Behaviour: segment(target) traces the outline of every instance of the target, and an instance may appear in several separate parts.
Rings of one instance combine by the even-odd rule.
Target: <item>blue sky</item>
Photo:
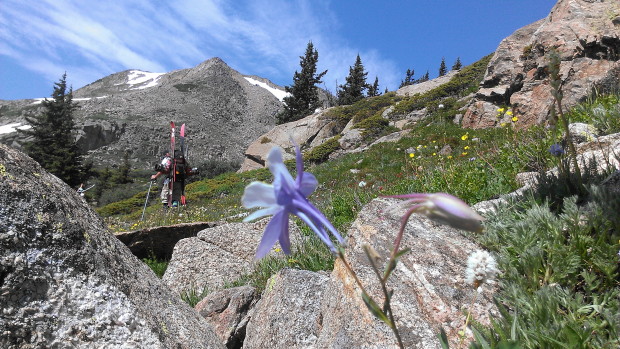
[[[556,0],[390,0],[386,1],[310,0],[179,0],[171,1],[125,0],[91,1],[69,0],[1,0],[0,23],[0,99],[24,99],[50,96],[54,84],[66,70],[69,83],[76,89],[111,74],[129,69],[161,73],[193,67],[212,57],[219,57],[239,73],[264,77],[281,86],[290,85],[295,71],[299,69],[299,57],[303,55],[308,41],[312,41],[319,54],[318,70],[329,70],[323,79],[325,87],[333,92],[338,84],[343,84],[351,66],[359,53],[371,84],[378,76],[381,91],[397,89],[407,69],[414,69],[416,78],[428,71],[435,78],[443,56],[449,68],[459,56],[465,66],[494,51],[502,39],[524,26],[547,16]]]

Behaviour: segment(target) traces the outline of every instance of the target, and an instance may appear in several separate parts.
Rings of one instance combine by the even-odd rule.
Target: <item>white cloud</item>
[[[336,82],[342,84],[358,52],[369,74],[370,83],[377,74],[382,85],[396,79],[394,64],[378,52],[361,52],[338,36],[339,23],[329,8],[329,1],[302,0],[293,2],[281,0],[230,1],[216,0],[184,0],[154,4],[147,0],[85,2],[76,0],[31,2],[4,0],[0,17],[0,54],[10,57],[26,68],[44,76],[50,81],[56,81],[66,71],[70,82],[77,88],[110,74],[130,69],[154,72],[167,72],[178,69],[190,68],[212,57],[219,57],[243,74],[262,76],[282,85],[291,84],[294,70],[299,70],[299,57],[303,55],[308,41],[312,41],[319,52],[318,70],[330,70],[324,78],[326,88],[335,91]]]

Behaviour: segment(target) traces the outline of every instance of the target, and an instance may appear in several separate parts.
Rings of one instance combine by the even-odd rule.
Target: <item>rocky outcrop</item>
[[[138,260],[121,242],[108,232],[104,223],[97,215],[75,192],[56,177],[48,173],[29,157],[4,145],[0,145],[0,242],[0,348],[109,347],[182,348],[224,348],[210,325],[192,309],[169,291],[146,265]]]
[[[549,53],[554,48],[561,58],[560,72],[563,79],[564,107],[568,108],[587,97],[594,87],[605,90],[617,86],[620,82],[620,3],[615,1],[561,0],[553,8],[548,17],[518,30],[501,42],[489,64],[481,88],[467,109],[462,121],[464,127],[479,128],[499,125],[503,121],[497,118],[497,109],[501,106],[511,106],[513,113],[518,119],[518,125],[544,124],[548,119],[552,98],[547,67],[549,63]]]
[[[451,70],[446,74],[437,78],[423,82],[410,85],[404,86],[400,88],[395,93],[400,96],[413,96],[417,94],[423,94],[448,82],[458,73],[458,70]]]
[[[239,172],[265,167],[266,156],[273,146],[278,146],[285,150],[283,154],[284,160],[295,159],[295,154],[294,146],[291,142],[291,138],[297,144],[302,147],[307,147],[311,148],[320,145],[328,139],[340,133],[344,129],[339,123],[324,116],[326,110],[321,110],[302,119],[276,126],[272,129],[259,137],[252,142],[245,151],[245,159],[241,166]]]
[[[180,240],[174,248],[173,254],[163,278],[163,282],[176,293],[180,294],[186,291],[208,289],[212,291],[223,288],[225,282],[233,282],[246,273],[250,272],[253,266],[255,253],[265,227],[269,220],[264,219],[254,223],[234,223],[218,226],[200,231],[197,236]],[[289,227],[292,241],[298,241],[300,234],[296,225],[291,223]]]
[[[197,222],[195,223],[186,223],[168,226],[162,226],[151,228],[147,228],[136,231],[114,233],[115,236],[127,246],[134,255],[140,259],[154,257],[159,260],[170,260],[172,256],[174,247],[178,241],[185,238],[195,237],[201,230],[219,225],[217,223],[207,222]]]

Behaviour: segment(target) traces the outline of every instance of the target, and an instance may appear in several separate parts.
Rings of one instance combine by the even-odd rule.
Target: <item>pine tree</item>
[[[364,98],[364,92],[367,88],[366,79],[367,73],[365,71],[360,57],[358,53],[354,66],[350,67],[349,75],[346,79],[346,83],[339,86],[338,95],[338,105],[347,105],[355,103],[355,102]]]
[[[73,103],[72,88],[67,93],[66,72],[59,81],[55,83],[51,99],[46,99],[41,103],[45,109],[43,113],[32,117],[26,117],[26,120],[33,128],[19,131],[32,138],[32,141],[25,143],[24,147],[29,156],[35,160],[48,171],[61,179],[71,186],[79,185],[84,175],[84,169],[82,165],[82,156],[77,145],[73,112],[77,106]]]
[[[404,81],[401,81],[399,88],[403,88],[402,87],[414,84],[415,81],[413,77],[414,75],[414,70],[412,69],[408,69],[406,73],[406,76]]]
[[[122,184],[131,183],[132,181],[129,176],[131,169],[129,158],[130,152],[125,150],[122,163],[118,168],[114,174],[113,173],[111,181],[118,184]]]
[[[462,64],[460,60],[460,57],[457,57],[457,58],[451,69],[454,70],[460,70],[462,68]]]
[[[445,59],[443,56],[442,58],[439,69],[439,76],[443,76],[446,75],[447,71],[447,68],[445,63]]]
[[[381,95],[381,92],[379,92],[379,86],[378,77],[376,77],[374,82],[373,85],[369,85],[368,88],[368,97],[373,97]]]
[[[420,78],[416,80],[415,79],[415,83],[421,83],[429,80],[430,78],[429,79],[429,74],[428,69],[425,74],[426,75],[424,75]]]
[[[320,74],[316,74],[318,58],[318,52],[313,46],[311,40],[307,46],[305,56],[300,57],[301,72],[295,71],[293,78],[293,85],[284,87],[286,91],[292,95],[284,97],[284,111],[277,116],[277,124],[298,120],[314,112],[314,110],[320,106],[316,84],[322,83],[321,78],[327,73],[327,69]]]

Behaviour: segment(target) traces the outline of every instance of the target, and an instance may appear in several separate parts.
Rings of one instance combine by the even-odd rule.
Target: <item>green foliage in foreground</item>
[[[524,348],[551,348],[559,347],[582,348],[617,348],[620,344],[620,283],[618,267],[620,246],[618,224],[620,212],[616,210],[610,217],[608,208],[610,204],[620,208],[620,198],[607,196],[599,189],[591,187],[592,200],[586,206],[578,206],[576,197],[565,198],[561,214],[555,214],[546,203],[527,202],[504,207],[488,221],[486,234],[481,238],[482,243],[497,253],[500,268],[503,272],[500,282],[500,291],[496,296],[503,314],[502,318],[494,320],[494,330],[488,330],[486,334],[491,341],[499,339],[498,334],[516,332],[516,339]]]

